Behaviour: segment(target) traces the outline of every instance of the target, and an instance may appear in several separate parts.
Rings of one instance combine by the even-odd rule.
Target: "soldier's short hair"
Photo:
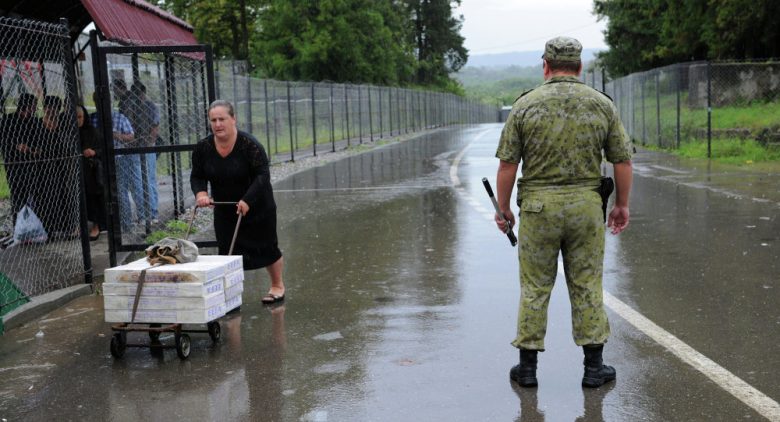
[[[551,71],[559,71],[575,73],[579,71],[581,65],[581,61],[568,61],[550,60],[546,60],[548,66]]]

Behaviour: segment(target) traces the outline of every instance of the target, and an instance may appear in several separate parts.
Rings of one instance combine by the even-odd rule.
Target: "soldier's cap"
[[[556,37],[546,42],[545,47],[545,51],[542,58],[546,60],[551,60],[567,62],[574,62],[582,60],[581,59],[582,44],[577,40],[569,37]]]

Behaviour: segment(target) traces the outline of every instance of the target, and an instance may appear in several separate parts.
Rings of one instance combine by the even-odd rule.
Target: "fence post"
[[[278,114],[276,96],[276,86],[273,86],[271,95],[273,99],[273,120],[274,142],[274,150],[276,154],[278,154],[279,126],[279,121],[278,123],[279,118]]]
[[[373,144],[374,140],[373,133],[373,114],[372,110],[371,91],[371,86],[366,87],[368,91],[367,95],[368,101],[368,112],[369,122],[370,140]]]
[[[678,73],[677,71],[676,92],[676,145],[678,150],[680,148],[681,138],[680,124],[681,122],[681,98],[682,78],[683,74],[682,69],[682,65],[677,65]]]
[[[398,110],[397,114],[398,132],[397,130],[399,137],[401,134],[401,117],[402,113],[401,108],[401,94],[401,90],[398,88],[396,88],[396,102]]]
[[[382,89],[381,85],[378,89],[378,93],[379,123],[379,139],[382,139],[383,135],[383,120],[382,93]]]
[[[216,99],[221,99],[220,84],[220,74],[219,70],[218,61],[217,62],[217,68],[215,72],[214,73],[215,87],[215,91]]]
[[[264,95],[265,105],[264,109],[265,119],[265,127],[267,142],[268,154],[270,159],[271,155],[270,142],[270,134],[269,115],[268,106],[269,108],[268,93],[267,80],[264,80]]]
[[[388,109],[389,117],[388,115],[389,127],[389,132],[391,138],[393,135],[393,114],[392,91],[393,87],[389,87],[388,90]]]
[[[167,84],[168,102],[167,106],[169,111],[169,130],[171,133],[171,145],[179,145],[178,114],[176,105],[177,95],[174,62],[174,57],[166,52],[165,56],[164,69]],[[183,179],[180,154],[171,151],[171,157],[172,167],[171,172],[173,188],[174,203],[174,217],[178,218],[179,214],[184,212],[183,201]]]
[[[408,89],[404,89],[404,121],[405,133],[408,134],[409,132],[409,119],[410,107],[411,107],[409,99],[409,91]]]
[[[251,78],[248,74],[245,76],[247,87],[246,85],[247,99],[247,114],[248,133],[252,133],[253,129],[252,116],[252,107],[251,84]]]
[[[645,104],[645,75],[642,75],[642,78],[640,86],[641,100],[641,105],[642,111],[641,109],[642,125],[642,144],[645,145],[647,139],[646,135]]]
[[[316,156],[316,145],[317,141],[316,130],[316,119],[315,96],[315,83],[312,82],[311,87],[311,100],[312,122],[313,148],[313,155]]]
[[[656,106],[657,128],[657,136],[658,146],[661,147],[661,129],[660,106],[660,71],[656,71],[655,77],[656,95]]]
[[[287,81],[286,84],[287,97],[288,111],[288,120],[290,139],[291,157],[291,161],[294,162],[294,145],[293,122],[292,116],[291,93],[291,85],[290,81]]]
[[[428,108],[429,104],[428,93],[423,91],[422,96],[423,105],[424,119],[424,125],[423,129],[427,129],[430,125],[429,121]]]
[[[362,102],[361,85],[358,85],[358,107],[359,129],[359,144],[362,144],[363,132],[362,106]]]
[[[82,261],[84,272],[84,283],[92,284],[92,269],[90,243],[88,236],[88,230],[85,179],[83,169],[84,159],[81,155],[78,132],[72,134],[70,141],[71,145],[69,152],[75,157],[79,194],[79,229],[81,233]],[[64,62],[63,67],[65,71],[65,101],[71,105],[63,110],[63,114],[73,127],[77,127],[76,106],[78,102],[76,89],[78,85],[75,72],[75,64],[71,59],[72,55],[71,51],[68,20],[64,18],[59,18],[61,39],[60,40],[61,56]],[[85,115],[83,119],[89,119],[89,115]]]
[[[711,92],[711,61],[707,61],[707,157],[711,158],[712,127],[711,120],[712,115]]]
[[[335,126],[334,103],[334,84],[330,82],[330,94],[329,98],[330,112],[331,134],[330,134],[332,146],[332,152],[335,152]]]
[[[348,85],[344,83],[344,99],[345,97],[344,106],[346,119],[346,130],[347,146],[349,149],[350,145],[350,134],[349,115],[348,92]]]
[[[232,102],[237,109],[238,105],[239,98],[238,97],[237,82],[237,78],[236,74],[237,74],[235,61],[231,61],[231,67],[233,91],[233,95]]]

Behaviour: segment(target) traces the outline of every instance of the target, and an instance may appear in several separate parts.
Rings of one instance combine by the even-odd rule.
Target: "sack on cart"
[[[170,264],[194,262],[198,259],[198,246],[193,242],[188,240],[176,238],[166,237],[145,249],[148,262],[153,265],[158,264]]]

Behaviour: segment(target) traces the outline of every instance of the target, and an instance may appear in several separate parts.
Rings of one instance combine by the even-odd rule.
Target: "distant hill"
[[[506,53],[473,55],[469,57],[466,67],[494,67],[517,66],[523,67],[528,66],[541,65],[542,50],[537,51],[512,52]],[[593,60],[596,52],[603,51],[600,49],[584,49],[582,53],[583,62],[587,62]]]

